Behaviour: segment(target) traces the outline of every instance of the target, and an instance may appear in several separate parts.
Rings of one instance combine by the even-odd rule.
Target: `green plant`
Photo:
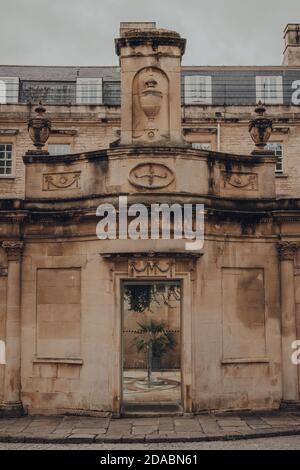
[[[169,350],[175,348],[176,342],[173,333],[165,330],[165,324],[162,322],[158,322],[152,319],[137,323],[140,328],[139,335],[132,340],[138,352],[145,351],[147,355],[147,373],[148,387],[150,387],[152,380],[152,357],[161,358]]]
[[[124,292],[129,305],[129,310],[134,312],[141,313],[150,308],[151,303],[153,295],[153,285],[150,284],[146,285],[140,284],[142,285],[136,284],[132,286],[127,286]]]

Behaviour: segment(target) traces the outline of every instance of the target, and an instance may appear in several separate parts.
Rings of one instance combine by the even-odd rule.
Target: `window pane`
[[[48,146],[48,150],[51,156],[52,155],[62,155],[69,154],[70,152],[70,144],[49,144]]]
[[[209,143],[205,143],[193,142],[192,144],[192,148],[197,149],[207,150],[211,150],[211,144]]]

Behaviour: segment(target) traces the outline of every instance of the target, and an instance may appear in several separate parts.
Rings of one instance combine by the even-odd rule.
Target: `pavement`
[[[130,417],[118,419],[99,417],[73,416],[26,416],[18,418],[0,418],[0,443],[36,443],[79,444],[104,443],[126,443],[201,442],[239,440],[281,436],[300,436],[300,411],[289,412],[285,411],[271,411],[273,412],[223,413],[205,413],[196,415],[142,418]]]
[[[0,443],[0,452],[5,450],[14,451],[34,450],[41,451],[61,450],[66,451],[94,451],[99,452],[99,455],[105,455],[109,451],[118,451],[119,455],[123,451],[125,456],[129,452],[134,455],[134,451],[142,451],[150,454],[154,452],[167,450],[169,452],[180,455],[180,451],[189,451],[193,455],[195,451],[214,450],[300,450],[300,436],[282,436],[280,437],[236,440],[200,442],[193,442],[193,441],[181,443],[176,442],[148,443],[106,443],[77,444],[21,443]],[[12,457],[17,458],[15,453],[8,456],[9,463],[12,464]],[[198,463],[203,463],[204,453],[200,454]],[[3,452],[1,454],[1,463],[3,463],[5,456]],[[23,452],[21,456],[23,464],[26,457]],[[28,455],[32,467],[33,459]],[[212,457],[210,453],[209,458],[211,462]],[[68,463],[70,463],[70,457],[68,456]],[[77,460],[78,455],[74,456]],[[286,454],[283,458],[287,459]]]

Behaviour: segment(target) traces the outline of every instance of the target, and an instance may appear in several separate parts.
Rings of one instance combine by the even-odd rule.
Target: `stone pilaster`
[[[6,350],[6,361],[4,377],[4,394],[3,401],[0,407],[0,415],[13,416],[22,414],[23,410],[20,393],[21,389],[21,378],[20,374],[21,364],[21,320],[20,316],[21,296],[21,263],[23,248],[23,242],[19,241],[4,241],[2,246],[6,252],[8,261],[7,278],[7,297],[6,320],[6,334],[5,338]]]
[[[281,288],[281,322],[282,344],[282,368],[283,390],[283,402],[297,402],[299,397],[298,380],[298,367],[292,363],[291,358],[293,351],[292,344],[296,339],[296,323],[295,300],[294,271],[294,259],[298,244],[294,242],[284,242],[278,242],[278,251],[280,262]]]

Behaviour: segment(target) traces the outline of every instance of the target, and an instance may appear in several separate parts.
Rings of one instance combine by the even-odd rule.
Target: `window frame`
[[[4,136],[0,136],[0,145],[11,145],[12,148],[11,153],[11,173],[7,174],[0,174],[0,179],[14,179],[15,177],[15,172],[16,152],[16,148],[15,141],[9,140]]]
[[[276,160],[275,173],[276,176],[284,175],[285,173],[285,163],[283,147],[283,142],[281,141],[271,141],[267,143],[266,148],[269,150],[275,150],[275,155],[277,158]],[[276,149],[275,149],[271,147],[276,146],[279,145],[281,146],[281,155],[279,160],[281,161],[281,170],[278,170],[277,168],[277,164],[278,155],[276,155]]]

